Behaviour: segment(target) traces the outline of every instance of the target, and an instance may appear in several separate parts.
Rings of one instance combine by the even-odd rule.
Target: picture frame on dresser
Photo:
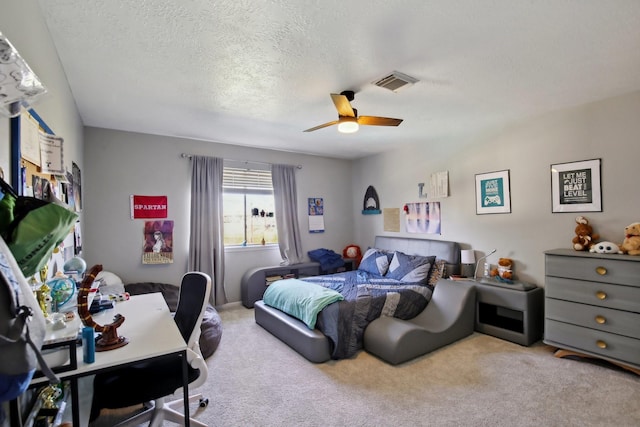
[[[592,159],[565,163],[551,164],[551,173],[552,213],[571,212],[602,212],[601,166],[601,159]]]

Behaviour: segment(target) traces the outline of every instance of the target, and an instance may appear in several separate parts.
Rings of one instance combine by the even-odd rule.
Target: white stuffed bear
[[[594,244],[589,251],[593,253],[610,254],[621,254],[623,253],[620,249],[618,245],[612,242],[605,241]]]

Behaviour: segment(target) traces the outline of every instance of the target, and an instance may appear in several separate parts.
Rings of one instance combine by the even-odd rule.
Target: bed
[[[312,323],[303,317],[296,318],[275,307],[273,293],[271,288],[275,283],[268,288],[264,299],[255,303],[255,322],[312,362],[320,363],[333,359],[350,358],[363,348],[363,337],[368,324],[381,316],[389,317],[400,321],[416,317],[428,306],[436,282],[440,275],[457,273],[460,261],[460,247],[456,242],[383,236],[377,236],[372,248],[376,253],[374,267],[365,259],[359,270],[303,279],[304,284],[288,280],[289,289],[296,289],[307,283],[317,290],[319,286],[338,293],[343,297],[338,299],[332,291],[322,296],[329,302],[317,314]],[[429,261],[427,278],[423,276],[425,266],[411,270],[406,269],[407,262],[416,267],[421,258]],[[384,274],[375,274],[375,264],[380,266]],[[386,270],[382,254],[386,254],[388,262]],[[398,268],[399,260],[404,268]],[[393,270],[394,274],[385,275]],[[421,279],[416,283],[416,277]],[[419,274],[414,277],[417,270]]]

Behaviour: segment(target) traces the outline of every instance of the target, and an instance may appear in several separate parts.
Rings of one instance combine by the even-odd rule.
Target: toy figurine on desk
[[[115,314],[113,323],[103,326],[96,323],[93,319],[89,310],[87,298],[92,284],[96,276],[102,269],[102,265],[94,265],[91,269],[85,276],[81,284],[78,294],[78,313],[81,319],[82,323],[86,326],[94,328],[96,332],[103,333],[96,343],[96,351],[103,351],[115,349],[126,345],[129,341],[124,337],[118,336],[117,327],[121,326],[125,319],[121,314]]]

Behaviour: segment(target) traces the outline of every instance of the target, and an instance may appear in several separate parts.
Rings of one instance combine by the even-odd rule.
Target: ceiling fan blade
[[[339,116],[355,117],[355,113],[348,99],[345,95],[339,94],[331,94],[332,99],[338,112]]]
[[[302,132],[309,132],[324,128],[329,126],[334,125],[339,123],[339,121],[335,120],[337,121],[333,121],[316,126],[305,130]]]
[[[368,116],[359,116],[357,119],[358,124],[363,125],[388,126],[397,126],[402,123],[403,119],[389,118],[384,117]]]

